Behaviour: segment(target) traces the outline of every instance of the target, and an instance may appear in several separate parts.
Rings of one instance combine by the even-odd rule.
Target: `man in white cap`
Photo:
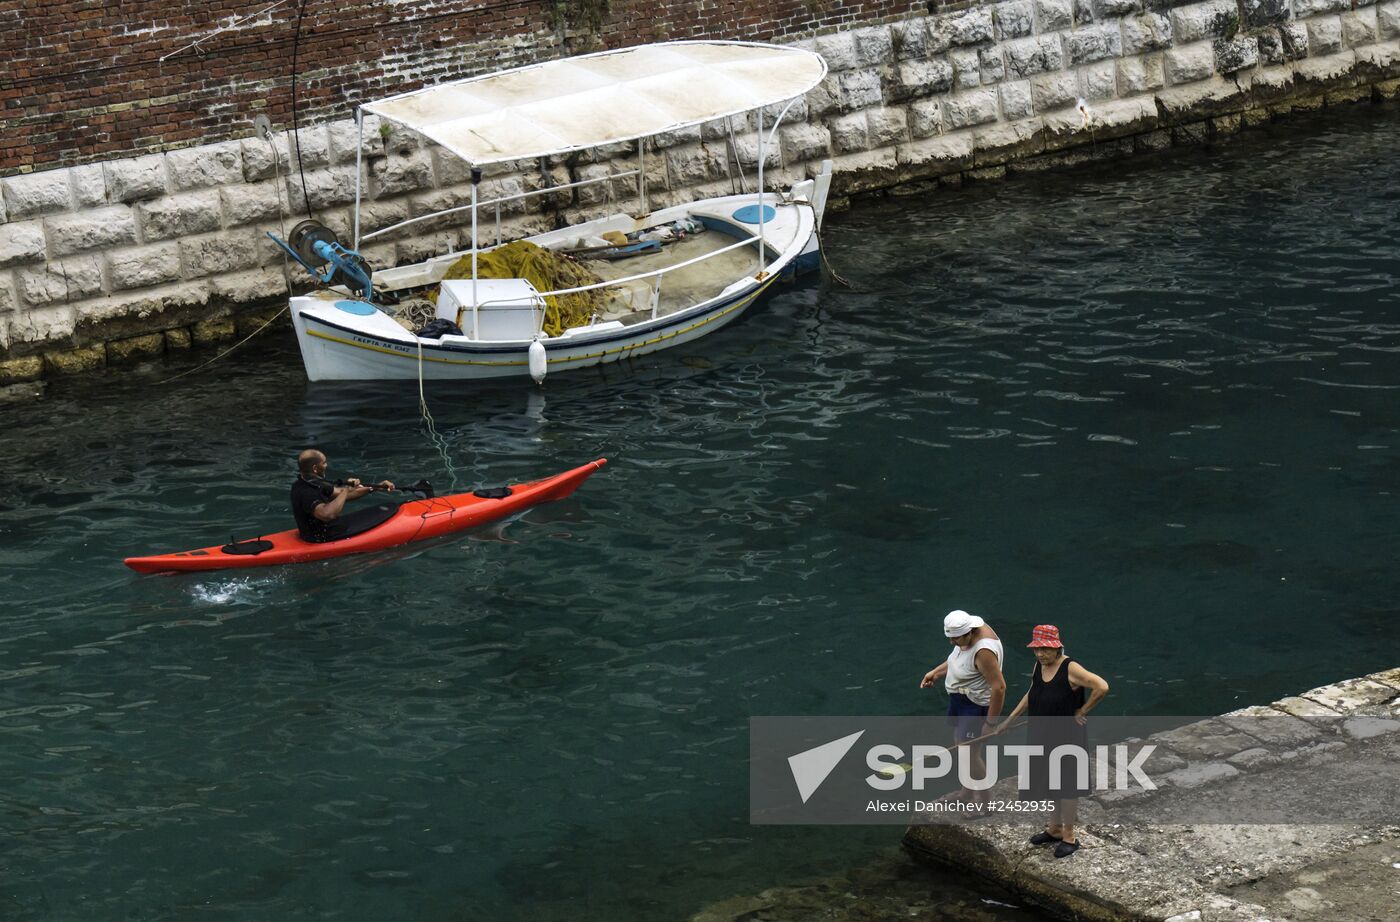
[[[1001,668],[1004,654],[1001,640],[982,618],[961,610],[953,610],[944,618],[944,632],[953,647],[946,660],[925,674],[920,684],[921,688],[931,687],[942,678],[949,694],[948,723],[954,727],[954,744],[964,743],[990,732],[993,728],[989,721],[1001,716],[1007,686]],[[972,758],[977,777],[985,777],[985,772],[979,746],[973,745]],[[979,800],[986,795],[979,792]]]

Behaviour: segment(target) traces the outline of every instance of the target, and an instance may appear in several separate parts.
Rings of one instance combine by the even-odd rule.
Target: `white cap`
[[[945,636],[949,638],[961,636],[971,631],[984,626],[985,622],[981,617],[970,614],[962,610],[953,610],[946,615],[944,621],[944,628]]]

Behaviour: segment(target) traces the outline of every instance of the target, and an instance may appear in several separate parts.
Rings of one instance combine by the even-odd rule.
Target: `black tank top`
[[[1031,688],[1029,692],[1027,713],[1031,717],[1071,717],[1086,701],[1086,688],[1074,689],[1069,680],[1069,667],[1072,660],[1066,657],[1051,680],[1047,682],[1042,679],[1042,670],[1038,661],[1034,669]]]

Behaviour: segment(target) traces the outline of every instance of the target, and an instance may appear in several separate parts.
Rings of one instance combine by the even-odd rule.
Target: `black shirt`
[[[299,475],[291,488],[290,499],[291,507],[301,538],[307,542],[322,543],[335,540],[342,536],[342,529],[337,522],[325,523],[315,516],[315,508],[319,505],[330,501],[334,495],[334,488],[329,482],[319,478],[308,478]]]

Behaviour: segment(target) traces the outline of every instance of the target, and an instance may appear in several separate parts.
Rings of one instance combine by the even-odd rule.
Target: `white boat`
[[[292,319],[309,379],[318,380],[541,378],[548,374],[615,361],[686,343],[734,321],[775,282],[818,267],[820,224],[831,177],[829,160],[816,175],[780,192],[764,190],[763,166],[779,125],[792,104],[827,75],[824,59],[806,50],[752,43],[707,41],[653,44],[554,61],[457,81],[361,105],[356,116],[362,132],[365,112],[420,133],[471,166],[471,204],[423,215],[361,235],[358,161],[353,247],[344,248],[325,227],[304,221],[283,245],[326,285],[316,292],[290,298]],[[602,282],[542,292],[524,278],[487,278],[479,276],[477,261],[500,245],[499,207],[511,201],[636,176],[638,214],[619,213],[523,239],[556,252],[607,239],[606,255],[630,257],[591,265]],[[651,210],[646,185],[646,138],[725,120],[738,161],[732,118],[757,112],[757,190]],[[636,142],[637,168],[490,200],[477,200],[484,166]],[[436,255],[420,263],[372,272],[357,252],[362,243],[422,221],[465,210],[471,211],[471,250]],[[458,329],[442,335],[419,335],[404,324],[392,302],[432,292],[437,317]],[[604,307],[566,329],[548,321],[546,297],[597,290]],[[479,211],[494,210],[498,222],[492,247],[479,247]],[[464,256],[470,257],[471,277],[443,281],[449,269]],[[764,109],[785,104],[771,125],[764,125]]]

